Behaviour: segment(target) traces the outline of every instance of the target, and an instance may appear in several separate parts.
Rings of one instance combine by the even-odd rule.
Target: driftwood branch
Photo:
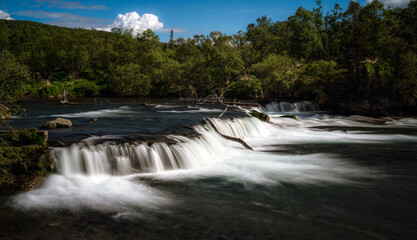
[[[227,111],[228,107],[226,106],[225,110],[217,117],[217,119],[221,118],[226,111]]]
[[[224,97],[222,96],[219,97],[218,95],[213,93],[209,95],[204,98],[190,98],[192,97],[184,98],[180,98],[179,97],[178,102],[184,102],[203,103],[220,104],[227,105],[231,105],[249,107],[262,107],[259,103],[251,102],[247,102],[243,103],[239,101],[236,101],[236,98],[233,102],[229,102],[225,101]]]
[[[243,145],[246,149],[250,149],[250,150],[254,151],[252,147],[251,147],[244,141],[242,139],[229,136],[225,135],[220,132],[215,124],[212,119],[206,117],[205,120],[212,126],[214,130],[224,138],[228,140],[237,142]]]

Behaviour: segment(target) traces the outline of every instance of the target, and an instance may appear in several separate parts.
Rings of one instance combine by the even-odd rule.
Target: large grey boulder
[[[47,122],[42,126],[45,128],[53,129],[56,128],[68,128],[72,127],[72,122],[70,120],[62,118],[57,118],[55,119]]]

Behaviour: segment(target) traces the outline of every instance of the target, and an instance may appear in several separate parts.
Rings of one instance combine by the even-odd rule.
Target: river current
[[[82,99],[77,104],[61,106],[54,100],[34,100],[21,103],[27,110],[27,117],[13,117],[11,124],[16,127],[39,127],[46,121],[59,116],[73,121],[73,128],[49,130],[49,141],[55,153],[57,172],[51,175],[36,189],[11,196],[0,196],[0,239],[414,239],[417,235],[417,117],[393,118],[374,118],[362,116],[340,116],[320,111],[317,105],[309,102],[287,103],[271,103],[258,110],[271,115],[270,124],[249,116],[247,109],[230,107],[220,119],[216,119],[225,109],[220,105],[194,104],[181,104],[171,101],[153,100],[145,105],[133,99]],[[213,118],[216,126],[223,134],[245,140],[255,151],[246,149],[241,144],[224,139],[205,121],[205,117]],[[93,118],[98,118],[99,122],[88,122]],[[281,116],[296,115],[298,119]]]

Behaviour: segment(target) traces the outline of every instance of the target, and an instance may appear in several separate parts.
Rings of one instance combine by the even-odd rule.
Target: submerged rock
[[[43,126],[43,127],[51,129],[58,128],[68,128],[72,127],[72,122],[70,120],[62,118],[56,118],[56,119],[46,122]]]
[[[253,110],[250,112],[250,116],[251,115],[263,121],[268,122],[269,122],[270,118],[269,115],[268,115],[264,113],[258,112]]]
[[[94,119],[91,119],[87,122],[98,122],[100,120],[96,118],[92,118]]]

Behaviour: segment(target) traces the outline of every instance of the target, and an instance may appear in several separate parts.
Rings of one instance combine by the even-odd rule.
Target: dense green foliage
[[[0,139],[2,139],[0,146],[2,145],[11,146],[15,146],[20,147],[18,146],[35,145],[46,145],[45,137],[40,134],[38,134],[38,130],[34,128],[30,128],[28,129],[23,129],[18,131],[4,132],[0,132]]]
[[[0,132],[0,193],[3,194],[32,188],[48,174],[54,170],[54,162],[43,135],[38,134],[36,129],[24,129],[19,131],[4,132]]]
[[[37,185],[45,176],[54,171],[54,161],[46,145],[29,145],[20,147],[10,146],[0,146],[0,193],[2,194],[31,189]]]
[[[407,8],[385,8],[381,2],[375,1],[363,6],[352,0],[344,12],[337,3],[329,12],[323,12],[321,1],[317,1],[317,7],[310,11],[301,7],[285,21],[272,22],[268,17],[259,17],[255,23],[249,24],[245,32],[241,31],[231,36],[218,32],[213,32],[206,36],[198,35],[188,39],[172,39],[167,43],[161,43],[157,35],[148,30],[132,37],[132,32],[115,29],[111,32],[65,28],[23,21],[0,21],[0,70],[1,98],[4,94],[19,97],[57,97],[63,92],[64,86],[70,96],[94,96],[98,95],[115,96],[201,96],[215,92],[227,97],[248,98],[278,98],[311,99],[323,103],[349,102],[374,97],[396,100],[409,107],[416,107],[417,98],[417,0],[412,0]]]

